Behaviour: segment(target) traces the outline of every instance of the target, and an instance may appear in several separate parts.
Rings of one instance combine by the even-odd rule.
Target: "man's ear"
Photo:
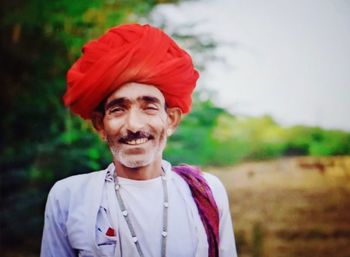
[[[172,135],[175,131],[178,125],[180,124],[182,116],[182,112],[180,108],[176,107],[169,108],[168,106],[167,110],[168,120],[167,136],[168,136]]]
[[[104,128],[103,119],[103,114],[100,112],[94,111],[91,116],[91,121],[93,126],[96,130],[102,139],[103,140],[105,141],[106,140],[106,136]]]

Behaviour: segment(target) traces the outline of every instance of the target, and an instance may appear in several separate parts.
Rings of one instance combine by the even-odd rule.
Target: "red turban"
[[[192,100],[191,96],[199,76],[198,72],[194,69],[191,57],[182,49],[168,36],[160,30],[149,25],[130,24],[113,27],[105,34],[97,40],[93,40],[84,45],[82,50],[83,54],[72,66],[67,74],[67,90],[64,96],[64,104],[70,107],[72,111],[85,119],[91,118],[91,113],[97,108],[99,104],[118,88],[128,82],[137,82],[156,86],[163,94],[166,102],[169,107],[179,107],[183,113],[189,113]]]

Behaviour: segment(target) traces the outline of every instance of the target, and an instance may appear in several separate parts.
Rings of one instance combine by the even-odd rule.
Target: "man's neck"
[[[158,177],[162,174],[161,160],[157,161],[155,161],[147,166],[132,168],[127,167],[121,164],[120,162],[114,161],[115,169],[116,167],[117,176],[120,177],[136,180],[146,180]]]

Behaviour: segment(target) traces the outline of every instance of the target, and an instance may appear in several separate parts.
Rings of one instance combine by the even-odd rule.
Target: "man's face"
[[[113,155],[113,159],[126,167],[133,168],[146,166],[157,160],[161,160],[163,151],[166,145],[167,131],[169,128],[168,119],[168,115],[165,109],[165,100],[163,95],[156,87],[138,83],[127,83],[109,96],[105,104],[105,114],[102,121],[103,125],[100,132],[106,138],[111,151]]]

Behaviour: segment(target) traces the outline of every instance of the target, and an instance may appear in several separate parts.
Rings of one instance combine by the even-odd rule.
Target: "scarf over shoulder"
[[[195,202],[197,206],[199,213],[200,217],[202,221],[207,234],[208,246],[209,244],[208,255],[210,257],[219,257],[219,216],[218,209],[211,190],[201,173],[199,169],[195,167],[187,165],[174,166],[172,170],[182,177],[188,184]]]

